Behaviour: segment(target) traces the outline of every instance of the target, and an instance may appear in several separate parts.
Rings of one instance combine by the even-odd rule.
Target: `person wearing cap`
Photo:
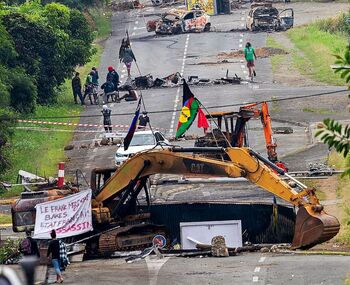
[[[31,232],[30,230],[26,230],[26,238],[21,241],[20,246],[20,252],[25,256],[36,256],[40,258],[40,254],[37,242],[31,237]]]
[[[106,133],[112,133],[111,118],[111,109],[109,109],[107,105],[103,105],[103,107],[102,111],[104,128]]]
[[[147,125],[149,122],[149,118],[146,111],[143,111],[141,115],[139,117],[139,121],[138,128],[141,129],[145,129]]]
[[[106,82],[111,81],[114,85],[114,90],[116,91],[118,90],[119,80],[119,75],[115,70],[113,67],[114,66],[109,66],[108,69],[108,73],[106,77]]]

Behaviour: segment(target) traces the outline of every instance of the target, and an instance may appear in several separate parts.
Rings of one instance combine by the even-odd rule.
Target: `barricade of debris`
[[[179,72],[174,73],[162,78],[158,78],[158,77],[154,79],[153,75],[149,74],[142,76],[137,77],[131,80],[127,80],[124,84],[119,87],[119,91],[127,91],[131,89],[136,90],[142,89],[159,88],[171,88],[181,86],[183,78]],[[226,84],[239,84],[242,82],[242,78],[235,74],[235,76],[231,77],[228,76],[228,69],[225,76],[218,79],[202,78],[196,75],[188,76],[187,81],[188,85],[203,85]]]
[[[114,11],[121,11],[133,9],[139,9],[144,7],[145,6],[141,4],[139,0],[129,1],[131,0],[114,0],[116,1],[112,1],[109,5],[109,8],[113,10]]]

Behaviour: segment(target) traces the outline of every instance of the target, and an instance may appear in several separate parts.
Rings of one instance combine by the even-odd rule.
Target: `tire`
[[[177,25],[177,26],[173,28],[172,33],[176,35],[179,34],[183,33],[182,32],[182,29],[180,25]]]
[[[207,23],[204,28],[204,32],[209,32],[211,27],[211,24],[209,23]]]

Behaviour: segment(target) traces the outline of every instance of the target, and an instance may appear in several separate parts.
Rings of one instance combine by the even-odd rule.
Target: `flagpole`
[[[196,98],[200,105],[200,106],[204,108],[204,109],[210,117],[216,126],[219,130],[222,135],[225,139],[228,144],[229,147],[232,147],[231,143],[229,142],[227,138],[222,131],[220,127],[219,127],[214,119],[204,105]],[[217,141],[213,132],[213,136],[218,147]]]
[[[146,113],[147,113],[147,111],[143,97],[142,91],[140,88],[139,92],[140,90],[140,96],[143,108]],[[136,58],[135,59],[135,64],[139,73],[140,76],[142,76],[141,70],[140,69],[137,63]],[[150,129],[154,137],[155,137],[155,135],[150,121],[150,119],[148,123],[150,128]],[[127,39],[130,45],[130,48],[132,51],[131,44],[129,36],[127,29],[126,32]],[[164,149],[162,145],[160,143],[161,148]]]

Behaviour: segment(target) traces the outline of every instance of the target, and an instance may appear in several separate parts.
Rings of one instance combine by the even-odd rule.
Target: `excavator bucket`
[[[308,249],[316,245],[324,242],[329,240],[335,236],[339,232],[340,226],[338,219],[336,217],[326,214],[323,210],[322,206],[318,206],[321,209],[317,209],[317,206],[308,205],[303,207],[300,207],[297,213],[295,227],[295,231],[292,246],[293,249]]]

